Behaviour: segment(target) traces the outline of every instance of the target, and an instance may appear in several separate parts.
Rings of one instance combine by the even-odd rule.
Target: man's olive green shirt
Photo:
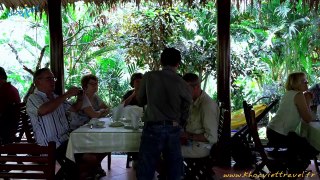
[[[189,115],[189,111],[192,100],[192,96],[190,87],[187,84],[174,70],[171,66],[166,66],[160,71],[154,71],[148,72],[144,75],[140,85],[138,96],[138,100],[140,105],[147,105],[142,121],[146,122],[153,121],[175,121],[183,125],[184,125]]]

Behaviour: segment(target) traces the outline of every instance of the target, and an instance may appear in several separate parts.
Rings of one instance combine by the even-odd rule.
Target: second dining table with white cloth
[[[100,118],[99,121],[105,121],[104,127],[95,127],[91,128],[87,125],[82,126],[75,130],[71,132],[68,144],[66,153],[66,157],[73,161],[75,161],[74,153],[95,153],[118,152],[138,152],[139,150],[141,134],[142,134],[142,129],[127,129],[123,127],[108,127],[112,122],[110,118]]]
[[[318,121],[314,122],[312,122],[308,123],[302,122],[301,123],[298,127],[297,131],[296,131],[300,136],[305,137],[312,146],[319,151],[320,151],[320,122]]]

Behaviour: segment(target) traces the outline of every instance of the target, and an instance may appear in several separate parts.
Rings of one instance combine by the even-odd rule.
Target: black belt
[[[164,120],[166,121],[150,121],[146,122],[147,127],[148,126],[159,125],[169,125],[173,126],[173,125],[177,124],[177,122],[168,120]]]

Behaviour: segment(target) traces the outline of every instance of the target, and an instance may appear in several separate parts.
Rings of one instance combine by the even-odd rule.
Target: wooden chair
[[[317,173],[318,177],[320,177],[320,172],[319,165],[320,167],[320,162],[316,156],[313,160],[314,162],[315,169]]]
[[[130,168],[130,162],[134,160],[133,158],[136,152],[127,152],[126,168]]]
[[[217,155],[221,153],[221,151],[226,150],[223,143],[224,140],[221,140],[222,134],[226,132],[227,130],[225,127],[224,120],[225,116],[229,113],[227,111],[223,110],[222,106],[220,106],[220,110],[218,127],[218,142],[213,145],[212,145],[209,156],[208,156],[201,158],[184,158],[183,162],[184,170],[184,180],[191,180],[195,179],[206,180],[212,180],[214,175],[213,166],[217,164],[221,163],[222,159],[219,159]]]
[[[210,153],[210,155],[202,158],[185,158],[183,159],[184,171],[184,180],[192,180],[196,179],[205,180],[213,180],[213,175],[215,174],[212,168],[213,168],[214,162],[214,148],[216,148],[216,144],[212,146]]]
[[[254,151],[258,153],[258,154],[261,159],[255,164],[255,168],[252,174],[267,174],[268,172],[263,168],[267,168],[269,172],[281,172],[286,173],[287,169],[287,158],[285,150],[282,155],[277,156],[273,156],[266,151],[259,137],[257,126],[257,121],[256,119],[254,110],[252,110],[252,106],[248,104],[244,100],[243,105],[244,111],[248,129],[250,135],[253,141],[254,147]]]
[[[250,167],[254,164],[255,160],[254,154],[252,154],[251,147],[253,143],[252,140],[249,135],[249,130],[248,125],[245,125],[237,132],[232,136],[231,141],[231,149],[233,160],[237,163],[234,165],[241,167]],[[276,100],[272,100],[262,112],[262,113],[258,115],[255,119],[257,123],[261,121],[268,113],[279,101],[278,99],[274,99]],[[244,107],[243,105],[244,111],[246,113],[245,111],[251,111],[249,110],[253,107],[245,102]],[[264,98],[260,98],[257,102],[262,99],[268,98],[266,97],[262,97]]]
[[[16,142],[22,142],[35,143],[35,140],[32,126],[31,121],[26,111],[26,105],[25,103],[22,103],[18,104],[18,110],[19,115],[17,132],[16,135],[17,135]]]
[[[55,142],[49,142],[49,146],[40,146],[36,144],[30,143],[17,143],[2,145],[0,147],[0,170],[1,168],[0,174],[0,178],[9,179],[7,178],[28,179],[44,179],[53,180],[55,175]],[[14,154],[16,155],[9,155]]]

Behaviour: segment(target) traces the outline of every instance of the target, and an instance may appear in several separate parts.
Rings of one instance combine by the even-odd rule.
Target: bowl
[[[105,123],[104,121],[97,121],[95,124],[95,126],[100,127],[104,127]]]
[[[88,123],[88,125],[96,125],[96,123],[100,120],[97,118],[92,118]]]

